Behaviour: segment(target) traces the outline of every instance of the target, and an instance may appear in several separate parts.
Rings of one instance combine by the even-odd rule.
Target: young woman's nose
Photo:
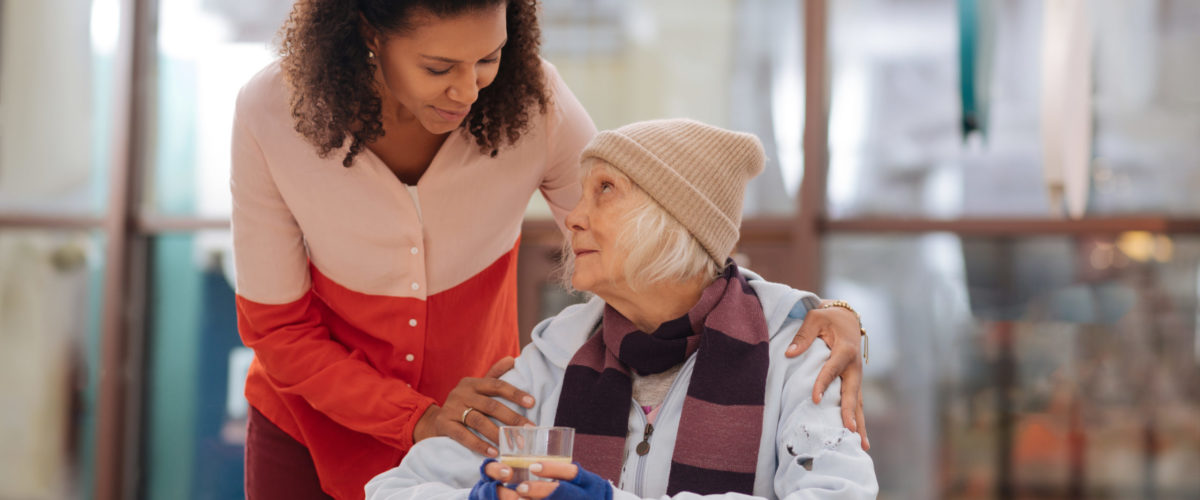
[[[448,96],[456,102],[465,105],[471,105],[477,100],[480,87],[479,77],[476,71],[473,69],[465,72],[453,82],[448,90]]]

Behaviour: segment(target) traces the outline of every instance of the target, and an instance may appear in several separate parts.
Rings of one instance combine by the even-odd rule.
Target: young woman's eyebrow
[[[453,64],[461,63],[463,61],[455,59],[439,56],[421,54],[421,57],[425,58]],[[495,54],[495,53],[500,51],[507,43],[507,38],[502,44],[491,52],[490,51],[489,55]]]

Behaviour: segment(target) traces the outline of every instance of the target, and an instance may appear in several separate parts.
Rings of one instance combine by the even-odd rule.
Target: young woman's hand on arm
[[[860,348],[862,335],[861,324],[857,314],[850,309],[833,305],[833,300],[823,300],[822,307],[808,311],[800,328],[786,353],[787,357],[795,357],[805,352],[817,338],[822,339],[832,351],[816,380],[812,393],[813,403],[819,403],[824,392],[836,378],[841,378],[841,413],[843,426],[861,435],[863,450],[869,450],[870,446],[867,433],[861,390],[864,363]]]

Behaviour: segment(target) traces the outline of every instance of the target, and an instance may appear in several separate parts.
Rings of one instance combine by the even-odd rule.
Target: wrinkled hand
[[[511,468],[492,459],[487,459],[481,467],[481,480],[471,492],[470,500],[507,500],[530,499],[561,500],[612,500],[612,485],[607,481],[575,464],[569,464],[554,462],[539,462],[530,466],[530,472],[542,478],[555,479],[555,482],[539,481],[526,481],[517,485],[515,490],[504,486],[511,476],[512,472]]]
[[[818,337],[830,347],[831,354],[817,377],[812,396],[814,403],[819,403],[823,394],[835,378],[841,377],[841,410],[844,426],[860,434],[864,451],[870,449],[862,403],[861,386],[863,370],[860,347],[861,341],[860,325],[854,313],[841,307],[808,310],[800,328],[785,354],[789,357],[795,357],[806,351]]]
[[[476,436],[467,426],[474,429],[493,443],[498,442],[499,428],[489,417],[499,420],[502,424],[519,426],[533,423],[498,401],[493,396],[501,397],[525,408],[533,408],[535,401],[532,396],[497,378],[512,368],[515,360],[511,357],[505,357],[492,366],[483,378],[463,378],[448,395],[444,406],[431,405],[415,426],[414,441],[436,436],[448,436],[481,455],[492,457],[498,456],[498,452],[492,445]],[[464,426],[463,415],[467,408],[475,408],[467,414]]]

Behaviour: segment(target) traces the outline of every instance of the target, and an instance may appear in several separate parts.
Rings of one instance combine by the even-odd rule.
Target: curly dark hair
[[[382,34],[400,34],[412,28],[411,20],[415,14],[428,13],[442,19],[477,9],[506,4],[507,42],[503,49],[497,74],[491,85],[482,89],[460,129],[473,137],[483,153],[494,157],[502,146],[515,143],[528,128],[534,104],[538,113],[544,113],[549,101],[539,57],[540,31],[536,16],[537,0],[298,0],[281,31],[280,55],[283,72],[291,88],[291,106],[296,130],[315,146],[320,157],[324,158],[351,140],[343,165],[349,167],[365,145],[384,135],[381,117],[382,100],[374,88],[375,61],[368,58],[368,49],[361,30],[363,20]]]

